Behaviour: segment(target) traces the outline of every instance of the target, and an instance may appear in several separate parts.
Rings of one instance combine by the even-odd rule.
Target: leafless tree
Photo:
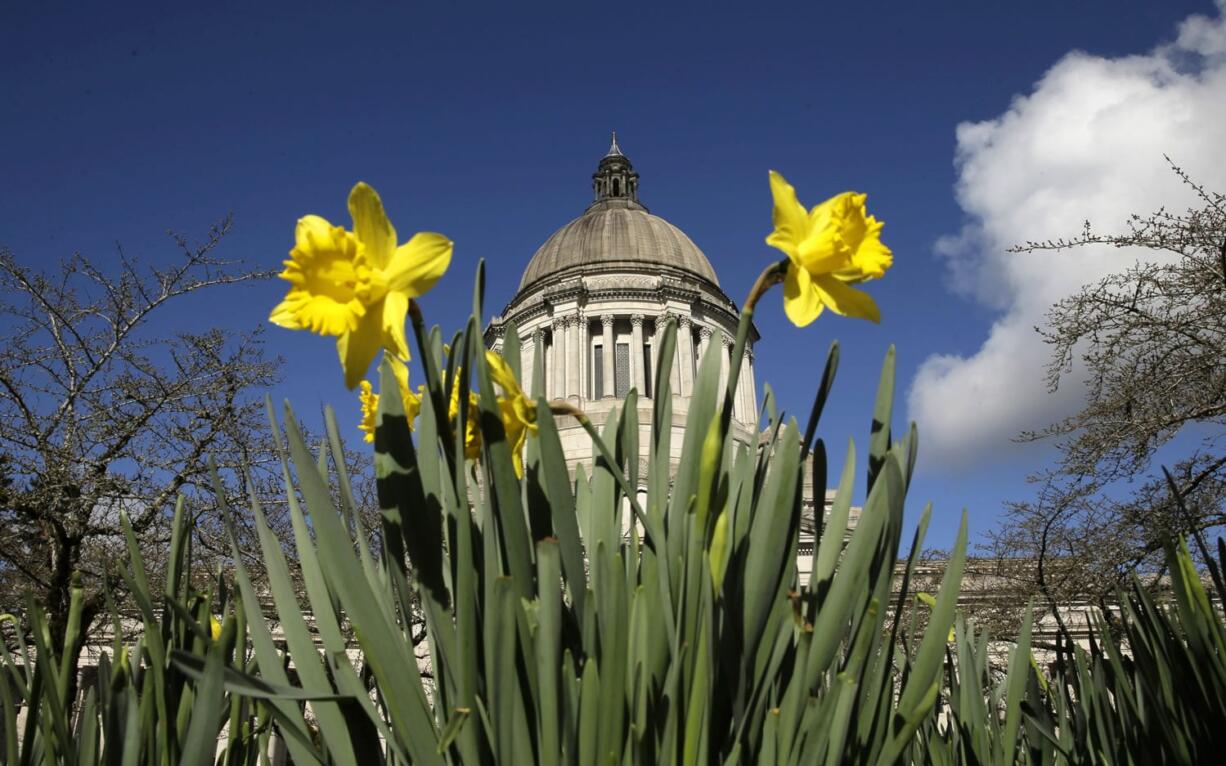
[[[183,319],[198,294],[269,276],[215,256],[219,243],[232,227],[229,217],[212,228],[200,244],[174,234],[179,252],[168,265],[149,266],[121,251],[104,265],[77,253],[49,270],[22,265],[10,250],[0,248],[0,326],[6,347],[0,361],[0,464],[0,610],[22,610],[26,592],[42,604],[57,642],[66,623],[72,573],[81,572],[85,589],[83,625],[90,626],[105,605],[104,589],[120,586],[113,565],[124,558],[119,513],[125,512],[157,572],[176,496],[186,495],[193,513],[208,513],[217,504],[198,500],[210,491],[205,457],[218,458],[235,498],[247,491],[235,469],[242,462],[258,465],[271,457],[262,394],[276,379],[279,362],[264,355],[259,331],[243,334],[219,330],[208,314],[193,322]]]
[[[1060,457],[1054,469],[1033,478],[1044,488],[1035,499],[1011,504],[1004,525],[993,535],[990,547],[1000,557],[1029,557],[1036,562],[1034,587],[1050,602],[1103,602],[1132,572],[1159,570],[1163,539],[1219,528],[1226,522],[1226,285],[1226,196],[1204,189],[1172,162],[1172,169],[1197,196],[1199,205],[1179,214],[1162,209],[1147,216],[1132,215],[1126,234],[1099,234],[1087,223],[1083,233],[1071,239],[1027,243],[1015,250],[1021,253],[1098,245],[1147,250],[1165,255],[1110,275],[1052,306],[1040,333],[1053,350],[1047,381],[1053,391],[1076,366],[1087,371],[1086,402],[1079,412],[1040,431],[1020,435],[1023,440],[1055,439]],[[1178,436],[1190,446],[1168,460],[1175,488],[1185,502],[1180,505],[1155,461],[1155,452]]]

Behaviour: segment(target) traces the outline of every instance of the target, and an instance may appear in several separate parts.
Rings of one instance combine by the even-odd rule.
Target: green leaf
[[[1003,764],[1012,764],[1018,743],[1017,739],[1021,718],[1021,707],[1030,671],[1030,646],[1033,610],[1033,603],[1029,603],[1023,618],[1017,643],[1013,651],[1007,677],[1007,687],[1005,707],[1006,711],[1004,728],[1001,737],[1004,751]]]
[[[584,664],[580,685],[579,700],[579,723],[577,731],[579,764],[595,764],[604,760],[598,750],[598,739],[601,684],[596,661],[590,657]]]
[[[470,710],[462,708],[458,708],[453,711],[441,733],[438,749],[439,755],[444,754],[454,741],[471,714]]]
[[[560,650],[562,593],[561,588],[561,567],[558,540],[546,539],[537,542],[537,573],[538,593],[536,613],[537,625],[534,638],[535,662],[538,675],[537,718],[538,752],[540,766],[552,766],[558,763],[562,749],[561,745],[559,697],[561,693],[559,670],[562,659]]]
[[[303,497],[306,501],[316,533],[321,568],[331,590],[335,591],[352,624],[365,658],[379,682],[382,696],[392,721],[392,731],[398,741],[416,761],[429,764],[442,764],[437,751],[437,734],[419,676],[415,673],[404,673],[403,669],[416,667],[416,661],[398,629],[378,607],[379,600],[370,590],[359,563],[354,560],[350,537],[333,505],[326,484],[318,472],[297,428],[292,411],[286,406],[287,439]]]
[[[840,349],[837,341],[832,341],[827,357],[823,371],[802,443],[802,458],[807,455],[814,438],[815,433],[837,373],[840,354]]]
[[[832,578],[836,563],[844,547],[844,539],[849,519],[856,461],[854,440],[849,438],[843,471],[836,492],[829,517],[822,526],[822,534],[817,544],[817,551],[810,575],[809,590],[814,593],[818,587]],[[818,488],[814,487],[815,515],[824,512],[824,497],[819,504],[817,497]]]
[[[330,687],[310,689],[281,684],[269,683],[259,676],[245,673],[228,666],[223,666],[221,673],[221,684],[225,691],[256,699],[271,700],[279,699],[303,701],[343,701],[352,700],[351,696],[334,692]],[[171,663],[188,677],[200,683],[207,683],[210,671],[207,657],[203,658],[185,651],[176,649],[171,652]]]
[[[268,525],[258,498],[250,497],[252,520],[261,548],[269,588],[279,616],[282,633],[297,673],[305,685],[318,689],[331,689],[328,673],[321,664],[315,641],[306,623],[281,542]],[[290,484],[289,468],[282,455],[282,468],[287,500],[296,541],[300,569],[316,627],[326,647],[332,650],[346,645],[337,623],[332,599],[323,577],[303,513]],[[247,617],[259,666],[275,685],[288,686],[288,678],[281,668],[280,654],[275,648],[259,607],[260,602],[244,565],[231,513],[227,515],[227,526],[236,567],[236,575],[245,606],[249,604]],[[335,704],[320,704],[314,711],[324,742],[339,764],[354,764],[356,758],[344,717]],[[289,719],[302,718],[296,706],[278,705],[278,712]],[[211,470],[217,497],[224,497],[216,471]],[[300,720],[295,728],[307,737],[306,720]]]
[[[880,377],[873,417],[869,445],[868,480],[867,486],[871,489],[891,447],[891,419],[895,378],[896,354],[895,349],[892,344],[887,351]]]
[[[784,574],[788,567],[794,567],[794,559],[788,559],[790,551],[789,540],[793,537],[798,524],[799,502],[799,435],[794,420],[785,427],[747,537],[745,544],[745,561],[743,581],[746,588],[744,599],[743,647],[758,647],[769,612],[779,597]]]
[[[181,763],[195,763],[201,766],[211,766],[217,746],[217,740],[221,725],[223,707],[224,677],[226,668],[222,651],[219,646],[214,646],[203,661],[200,675],[197,682],[196,698],[192,709],[191,720],[183,745]]]
[[[920,711],[922,702],[928,697],[930,687],[937,683],[948,632],[953,622],[966,556],[967,520],[964,511],[952,554],[947,566],[937,598],[936,607],[932,609],[927,629],[922,639],[909,677],[902,691],[898,706],[899,711],[909,719]]]

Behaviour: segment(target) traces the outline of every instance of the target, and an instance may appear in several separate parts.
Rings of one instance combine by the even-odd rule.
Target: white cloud
[[[1006,112],[993,120],[957,126],[957,198],[969,221],[959,233],[942,238],[935,249],[949,263],[952,289],[1000,312],[981,347],[969,356],[934,354],[921,364],[908,395],[910,417],[919,422],[929,465],[947,470],[1005,458],[1016,433],[1046,425],[1074,411],[1084,395],[1076,371],[1055,396],[1047,393],[1043,378],[1049,352],[1033,329],[1053,302],[1107,273],[1127,267],[1139,253],[1106,248],[1047,253],[1010,254],[1005,249],[1023,242],[1077,234],[1088,218],[1100,232],[1121,231],[1129,213],[1149,213],[1163,205],[1180,211],[1195,202],[1162,158],[1165,153],[1209,189],[1226,188],[1226,2],[1221,0],[1218,19],[1194,16],[1181,23],[1176,41],[1145,54],[1111,59],[1074,51],[1057,62],[1026,96],[1017,97]]]

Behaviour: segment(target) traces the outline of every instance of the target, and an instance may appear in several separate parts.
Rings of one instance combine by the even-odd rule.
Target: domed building
[[[653,423],[653,373],[658,367],[658,339],[670,318],[677,318],[678,334],[670,378],[673,401],[672,450],[679,452],[699,360],[713,343],[721,350],[722,383],[727,381],[731,348],[739,318],[738,308],[721,289],[716,273],[700,248],[682,230],[651,212],[640,200],[639,174],[617,144],[616,135],[592,177],[593,200],[578,217],[561,227],[540,246],[525,268],[516,293],[499,316],[493,318],[486,331],[486,345],[501,351],[506,328],[514,324],[519,334],[523,375],[529,381],[537,359],[544,357],[544,396],[567,401],[584,410],[599,428],[632,388],[639,392],[638,417],[645,446]],[[752,345],[759,336],[751,329],[732,411],[735,439],[751,444],[757,417]],[[560,434],[569,465],[591,461],[590,439],[572,418],[559,418]]]
[[[723,375],[728,374],[731,345],[739,319],[738,307],[721,288],[716,272],[700,248],[679,228],[651,212],[639,199],[639,175],[614,138],[592,177],[592,201],[580,215],[554,232],[528,261],[515,295],[485,331],[486,346],[501,351],[507,328],[514,325],[520,338],[523,376],[531,382],[535,362],[543,357],[544,393],[549,399],[563,399],[582,409],[601,428],[612,411],[620,409],[630,389],[639,391],[640,446],[646,453],[654,412],[653,372],[657,369],[657,335],[674,316],[679,329],[670,381],[673,409],[671,449],[679,456],[699,359],[713,343],[721,350]],[[959,607],[994,616],[1017,614],[1023,599],[1016,588],[1034,562],[970,559]],[[799,582],[806,582],[814,560],[817,500],[821,499],[823,517],[830,513],[835,492],[813,484],[812,466],[806,462],[802,479],[802,513],[797,555]],[[756,444],[757,406],[753,345],[759,338],[755,328],[749,336],[733,409],[734,438],[746,444]],[[592,448],[586,432],[570,416],[556,419],[569,467],[592,463]],[[914,589],[936,591],[944,574],[944,560],[920,561],[911,577]],[[1064,621],[1085,644],[1092,605],[1059,605]],[[1034,624],[1034,646],[1053,646],[1057,623],[1049,613]],[[844,541],[849,540],[863,509],[852,506]],[[901,561],[896,572],[892,603],[908,569]],[[640,456],[640,491],[645,491],[648,463]],[[1040,662],[1052,659],[1039,651]]]

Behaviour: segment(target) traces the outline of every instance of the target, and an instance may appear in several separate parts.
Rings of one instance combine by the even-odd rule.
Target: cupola
[[[613,131],[611,145],[608,151],[599,163],[597,171],[593,175],[593,189],[595,202],[619,199],[637,203],[638,173],[634,170],[630,161],[619,148],[615,131]]]

